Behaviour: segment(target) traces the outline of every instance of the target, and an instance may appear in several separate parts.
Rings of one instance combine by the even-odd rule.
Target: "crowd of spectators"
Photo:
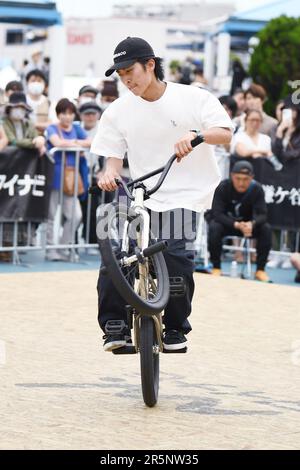
[[[105,80],[95,87],[88,84],[82,87],[73,101],[63,97],[55,106],[56,120],[51,115],[51,104],[48,97],[49,71],[49,61],[44,60],[38,50],[28,62],[24,63],[22,75],[19,81],[11,81],[6,85],[3,95],[4,99],[0,106],[0,151],[4,150],[8,145],[23,148],[36,148],[41,158],[53,147],[86,149],[80,156],[79,175],[81,187],[74,214],[75,220],[70,219],[73,196],[65,194],[62,210],[62,234],[60,242],[65,245],[71,242],[73,226],[77,227],[83,222],[83,236],[88,243],[96,243],[95,216],[98,201],[93,200],[91,212],[91,226],[87,227],[86,222],[88,209],[86,192],[89,182],[95,184],[99,173],[103,168],[103,160],[89,152],[89,148],[96,131],[98,122],[103,112],[119,95],[117,82],[113,80]],[[280,170],[288,161],[298,159],[300,164],[300,105],[294,103],[291,97],[278,101],[275,117],[269,115],[263,110],[268,95],[261,85],[250,82],[246,89],[240,88],[242,81],[247,75],[240,68],[231,87],[231,94],[218,97],[235,125],[235,132],[230,146],[216,146],[215,151],[217,163],[220,169],[222,181],[231,181],[231,169],[234,164],[242,160],[250,163],[261,158],[269,159],[275,169]],[[50,201],[47,234],[47,244],[53,244],[53,226],[60,195],[62,151],[54,154],[55,163],[54,176]],[[208,89],[208,85],[203,74],[203,65],[187,60],[178,70],[175,80],[188,85]],[[48,260],[68,259],[69,254],[68,250],[58,252],[54,249],[47,252]],[[74,168],[75,162],[74,152],[66,151],[66,165]],[[300,279],[299,260],[295,254],[291,261],[297,270],[297,283]],[[10,260],[10,253],[1,252],[0,261]],[[276,231],[272,238],[276,243]],[[5,241],[8,245],[10,240],[6,237]],[[91,181],[86,178],[89,172]],[[6,226],[6,232],[11,234]]]

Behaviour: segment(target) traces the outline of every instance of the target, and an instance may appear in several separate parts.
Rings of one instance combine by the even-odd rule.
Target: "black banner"
[[[282,170],[276,172],[271,162],[264,158],[246,158],[244,159],[250,161],[254,168],[255,179],[262,184],[265,194],[265,198],[268,209],[268,221],[273,228],[285,229],[298,231],[300,228],[300,159],[296,159],[285,163]],[[234,157],[231,163],[242,159]]]
[[[4,152],[0,152],[0,222],[7,221],[43,222],[47,217],[54,169],[53,164],[46,155],[40,157],[38,151],[34,149],[22,149],[14,147],[7,147]]]

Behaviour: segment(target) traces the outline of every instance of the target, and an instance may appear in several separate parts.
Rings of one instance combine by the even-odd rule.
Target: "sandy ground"
[[[185,355],[161,355],[161,379],[159,405],[155,408],[149,409],[144,406],[141,395],[138,356],[116,356],[102,351],[102,342],[96,319],[96,271],[82,272],[0,275],[0,281],[0,403],[0,449],[266,449],[300,449],[300,288],[261,284],[253,282],[195,274],[197,287],[194,300],[193,323],[194,330],[189,336],[189,352]]]

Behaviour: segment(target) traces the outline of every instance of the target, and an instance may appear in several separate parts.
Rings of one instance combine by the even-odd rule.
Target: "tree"
[[[253,51],[249,68],[249,72],[255,83],[259,83],[267,90],[268,96],[268,101],[265,107],[268,112],[274,113],[276,105],[279,99],[284,98],[295,91],[291,86],[290,82],[300,80],[300,18],[294,18],[283,15],[272,20],[259,32],[258,37],[260,41]]]

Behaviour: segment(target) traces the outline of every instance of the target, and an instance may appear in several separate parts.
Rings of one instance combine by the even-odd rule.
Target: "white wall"
[[[89,65],[94,62],[96,75],[100,78],[104,78],[104,72],[111,64],[114,49],[119,42],[128,36],[137,36],[145,38],[153,47],[156,54],[164,58],[167,64],[172,59],[183,60],[189,53],[188,51],[172,50],[166,48],[167,43],[175,43],[179,40],[167,34],[167,29],[179,27],[195,30],[197,26],[196,21],[192,23],[179,23],[156,20],[140,19],[109,18],[91,19],[76,19],[65,20],[66,40],[66,57],[64,67],[64,75],[84,75]],[[5,45],[5,29],[27,28],[25,26],[0,24],[0,49],[2,58],[6,57],[11,59],[19,72],[24,59],[29,59],[32,52],[39,45],[47,57],[52,55],[50,39],[31,45],[23,45],[9,46]],[[60,54],[63,49],[57,44],[53,54]],[[80,43],[71,44],[74,40]]]
[[[148,41],[152,46],[156,54],[164,59],[177,58],[181,59],[187,56],[187,52],[169,50],[165,49],[168,42],[175,42],[167,35],[167,29],[171,26],[175,28],[177,24],[161,21],[157,21],[142,19],[126,19],[111,18],[107,19],[85,20],[67,20],[66,23],[67,36],[74,33],[80,38],[88,42],[92,38],[93,43],[85,45],[73,45],[69,43],[67,46],[67,55],[66,72],[68,75],[77,74],[83,74],[92,61],[95,66],[96,74],[102,78],[106,69],[111,65],[112,61],[113,52],[117,44],[128,36],[135,36],[142,37]],[[195,28],[195,23],[185,24],[184,28]]]

